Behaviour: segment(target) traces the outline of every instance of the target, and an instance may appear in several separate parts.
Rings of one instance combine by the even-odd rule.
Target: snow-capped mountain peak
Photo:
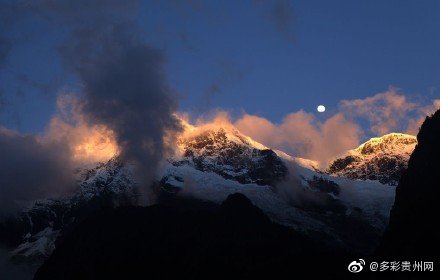
[[[185,150],[185,147],[190,146],[194,147],[201,146],[206,146],[208,148],[220,147],[226,143],[234,143],[238,145],[243,145],[261,150],[269,149],[268,147],[239,132],[236,128],[229,124],[208,124],[197,126],[192,125],[182,120],[184,131],[178,140],[178,146],[181,150]]]
[[[187,124],[186,130],[178,141],[178,154],[169,160],[173,166],[178,166],[187,165],[200,171],[216,173],[224,178],[237,181],[241,183],[255,183],[261,185],[271,185],[285,177],[287,173],[287,169],[282,160],[278,157],[276,153],[265,146],[242,134],[236,129],[229,125],[207,125],[196,127]],[[168,179],[175,181],[176,178],[169,177]],[[179,177],[178,181],[183,179]]]
[[[376,155],[380,153],[386,154],[390,154],[406,156],[410,155],[414,149],[417,143],[417,139],[415,136],[401,133],[391,133],[385,135],[381,137],[376,137],[369,140],[350,152],[353,155]]]
[[[402,173],[407,167],[409,158],[414,149],[417,144],[417,139],[415,136],[401,133],[392,133],[379,137],[372,138],[358,147],[349,151],[343,156],[333,161],[328,168],[327,172],[332,175],[351,178],[351,179],[372,180],[377,180],[384,184],[393,185],[397,185]]]

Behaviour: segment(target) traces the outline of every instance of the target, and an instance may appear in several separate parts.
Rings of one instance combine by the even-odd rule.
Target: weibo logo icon
[[[362,259],[357,260],[359,261],[354,261],[349,264],[348,266],[348,270],[353,273],[357,273],[363,270],[363,266],[365,265],[365,261]]]

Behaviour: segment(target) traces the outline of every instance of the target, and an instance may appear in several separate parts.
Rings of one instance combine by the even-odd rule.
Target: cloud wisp
[[[247,114],[235,121],[235,126],[245,134],[270,147],[285,151],[295,156],[311,159],[319,161],[322,166],[326,165],[334,156],[354,147],[358,144],[361,134],[361,128],[356,124],[346,119],[343,114],[339,113],[322,122],[318,121],[314,115],[301,110],[297,112],[287,115],[280,124],[275,124],[264,118],[257,116]]]
[[[271,1],[257,0],[253,1],[255,7],[261,7],[264,11],[265,15],[269,21],[273,24],[274,28],[284,37],[289,40],[295,40],[293,29],[295,22],[296,17],[293,9],[292,1],[288,0],[279,0]]]
[[[387,91],[364,99],[344,100],[340,102],[341,111],[354,118],[362,118],[369,121],[371,131],[379,135],[382,135],[398,129],[402,122],[406,121],[408,114],[417,108],[416,104],[409,101],[404,95],[400,94],[395,89],[391,89]]]
[[[64,145],[63,141],[54,141],[31,135],[23,135],[13,131],[0,127],[0,152],[2,159],[0,162],[0,215],[12,214],[22,207],[27,206],[34,200],[60,196],[72,190],[74,186],[73,167],[69,149]]]
[[[1,152],[2,156],[1,187],[0,195],[2,204],[31,201],[36,199],[52,197],[59,193],[64,193],[65,188],[71,185],[73,166],[83,161],[103,159],[116,152],[122,160],[134,164],[136,178],[144,197],[144,204],[150,199],[149,190],[160,161],[172,148],[176,132],[180,131],[180,123],[174,115],[178,106],[177,94],[168,84],[164,68],[166,60],[163,52],[146,44],[136,23],[139,1],[135,0],[123,1],[66,1],[40,0],[23,5],[16,12],[29,13],[49,24],[66,30],[66,41],[57,49],[66,70],[75,75],[81,84],[81,91],[67,103],[65,98],[59,98],[59,108],[67,105],[73,107],[69,118],[63,115],[67,110],[62,110],[53,117],[48,126],[47,132],[40,136],[24,135],[4,129],[0,131]],[[12,209],[13,205],[4,207]]]
[[[34,8],[37,13],[47,18],[49,22],[65,25],[72,33],[65,44],[59,48],[61,57],[67,69],[73,71],[79,79],[83,87],[79,107],[83,117],[89,125],[102,126],[112,131],[119,150],[119,155],[122,160],[135,164],[138,183],[145,189],[151,184],[159,162],[167,153],[170,148],[167,144],[176,132],[180,131],[180,124],[174,115],[178,105],[177,95],[168,83],[164,69],[165,57],[163,52],[146,44],[136,23],[135,18],[139,2],[134,0],[123,3],[119,1],[107,1],[106,3],[85,1],[43,1],[41,5]]]
[[[427,116],[433,114],[436,110],[440,108],[440,99],[435,99],[428,102],[419,102],[410,100],[406,95],[392,87],[388,90],[363,99],[345,100],[341,101],[339,110],[349,117],[356,121],[361,120],[367,121],[369,125],[369,130],[376,135],[379,136],[392,132],[404,132],[416,135],[420,126]]]
[[[96,125],[88,123],[85,117],[80,110],[79,100],[73,95],[60,95],[57,101],[57,111],[51,119],[45,131],[40,134],[23,134],[0,126],[0,217],[14,214],[24,207],[29,206],[36,200],[52,198],[59,198],[76,190],[75,170],[79,167],[87,166],[108,160],[119,153],[119,151],[113,131],[103,125]]]

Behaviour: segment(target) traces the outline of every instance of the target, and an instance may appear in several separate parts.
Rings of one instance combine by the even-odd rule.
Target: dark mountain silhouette
[[[408,168],[404,173],[397,187],[395,202],[391,212],[389,225],[384,234],[383,240],[377,251],[377,255],[385,257],[394,257],[404,260],[422,260],[429,261],[439,257],[439,253],[438,248],[440,236],[439,229],[438,210],[440,197],[440,111],[437,111],[435,114],[427,118],[423,124],[417,137],[418,143],[409,161]]]
[[[130,279],[136,275],[151,279],[191,279],[229,277],[245,279],[264,275],[280,276],[284,273],[294,276],[301,272],[326,275],[327,279],[346,269],[346,261],[337,261],[338,265],[332,262],[346,253],[330,248],[286,227],[273,223],[260,209],[256,207],[242,194],[232,194],[220,205],[195,200],[179,199],[148,207],[126,207],[105,211],[80,223],[74,230],[58,242],[56,250],[36,274],[35,279]]]

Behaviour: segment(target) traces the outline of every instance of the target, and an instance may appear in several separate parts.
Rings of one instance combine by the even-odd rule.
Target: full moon
[[[317,107],[317,111],[321,113],[325,111],[326,109],[324,105],[320,105]]]

